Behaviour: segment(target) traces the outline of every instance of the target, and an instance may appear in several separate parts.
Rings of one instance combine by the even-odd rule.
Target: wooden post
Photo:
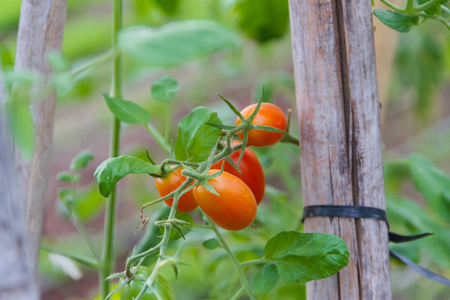
[[[32,258],[33,263],[37,265],[39,250],[39,245],[44,215],[49,165],[51,150],[56,99],[56,93],[52,93],[43,99],[36,99],[32,105],[34,122],[36,134],[36,144],[34,156],[31,163],[24,160],[16,150],[16,164],[19,171],[21,188],[25,191],[26,203],[26,219],[28,223],[28,228]],[[21,6],[15,66],[16,70],[31,70],[43,75],[44,86],[49,83],[51,69],[47,63],[47,54],[51,51],[60,51],[66,14],[67,0],[23,0]],[[39,90],[43,86],[34,88]]]
[[[2,73],[0,71],[0,192],[0,202],[2,206],[0,210],[0,252],[2,256],[0,260],[0,274],[3,274],[0,284],[0,298],[3,300],[34,300],[39,298],[38,293],[38,286],[34,274],[34,269],[36,266],[30,263],[29,242],[27,232],[25,216],[25,203],[18,200],[24,198],[22,189],[19,182],[17,169],[15,168],[11,132],[5,111],[6,93],[4,89]]]
[[[371,1],[351,0],[289,0],[297,100],[300,126],[302,183],[304,205],[360,205],[385,209],[384,186],[382,164],[380,125],[371,8]],[[361,219],[314,217],[305,220],[305,231],[330,233],[342,237],[348,245],[351,255],[349,265],[332,277],[306,284],[308,300],[339,299],[345,300],[358,299],[370,299],[390,300],[391,296],[387,225],[383,222],[371,219]]]

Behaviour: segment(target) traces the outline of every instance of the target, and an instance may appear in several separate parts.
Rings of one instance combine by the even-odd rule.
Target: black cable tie
[[[448,286],[450,286],[450,279],[444,277],[433,272],[414,263],[414,262],[407,258],[395,252],[391,251],[390,252],[390,256],[395,258],[395,259],[399,260],[411,268],[424,277],[431,280],[442,284]]]
[[[364,206],[338,205],[313,205],[304,207],[304,211],[302,219],[302,223],[306,218],[315,217],[335,217],[358,218],[368,218],[385,221],[389,229],[386,211],[377,208]],[[416,264],[409,259],[395,252],[390,251],[390,256],[399,260],[424,277],[447,286],[450,286],[450,279],[446,278]],[[396,243],[402,243],[417,240],[433,234],[431,233],[425,233],[406,236],[391,232],[389,232],[389,241]]]
[[[432,235],[434,234],[432,233],[424,233],[415,235],[411,235],[407,236],[402,235],[391,232],[389,232],[389,241],[396,243],[402,243],[411,241],[426,237]]]

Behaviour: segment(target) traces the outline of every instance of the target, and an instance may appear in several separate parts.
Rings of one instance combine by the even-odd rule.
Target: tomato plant
[[[225,171],[237,177],[243,181],[252,191],[258,204],[262,201],[265,191],[265,178],[263,169],[256,155],[250,148],[246,148],[242,157],[241,161],[238,166],[240,171],[239,171],[226,160],[225,159],[224,171]],[[242,150],[238,150],[240,151],[235,152],[230,155],[230,159],[237,165]],[[224,160],[220,160],[211,166],[211,167],[216,169],[220,169]],[[233,143],[235,146],[238,142]]]
[[[179,168],[170,172],[166,177],[160,178],[156,178],[156,187],[160,196],[164,197],[174,191],[186,181],[186,177],[182,176],[181,172],[183,168]],[[189,212],[197,208],[197,204],[194,198],[191,190],[190,190],[180,197],[177,208],[178,212]],[[165,199],[165,203],[172,208],[173,198]]]
[[[257,125],[274,127],[283,131],[286,131],[287,121],[284,112],[277,106],[271,103],[262,103],[260,109],[253,119],[251,123]],[[257,129],[251,129],[248,134],[248,145],[261,147],[274,145],[282,139],[284,135],[278,132],[273,132]],[[252,104],[243,109],[241,113],[244,118],[248,118],[254,111],[257,105],[256,104]],[[236,125],[242,124],[240,118],[237,118]],[[242,140],[244,137],[244,133],[240,131],[239,136]]]
[[[132,276],[131,278],[122,278],[119,283],[119,285],[123,285],[119,291],[119,295],[121,300],[128,300],[135,299],[141,290],[145,282],[151,274],[151,270],[149,268],[141,266]],[[144,300],[155,300],[159,299],[154,294],[157,293],[160,299],[170,300],[175,299],[175,295],[166,279],[160,275],[155,282],[153,287],[153,291],[148,290],[145,294],[141,299]]]
[[[207,181],[214,189],[218,195],[213,194],[212,192],[207,190],[204,186],[200,185],[193,189],[193,195],[199,206],[210,219],[219,226],[225,229],[234,231],[241,230],[249,226],[255,218],[257,210],[257,206],[255,197],[249,187],[241,180],[237,177],[224,171],[220,176]],[[207,173],[212,174],[219,172],[221,170],[213,169]]]

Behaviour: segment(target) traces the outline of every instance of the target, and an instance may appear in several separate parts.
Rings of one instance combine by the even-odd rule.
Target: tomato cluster
[[[257,157],[250,148],[246,148],[238,166],[239,171],[225,160],[224,171],[220,176],[207,181],[219,195],[210,192],[202,185],[197,186],[183,195],[179,200],[177,209],[181,212],[189,212],[199,206],[206,215],[216,224],[224,229],[236,231],[246,228],[254,221],[257,210],[257,206],[263,199],[265,188],[265,179],[262,167]],[[251,124],[274,127],[284,131],[287,125],[286,117],[281,109],[275,105],[268,103],[262,103]],[[182,168],[178,168],[170,173],[167,177],[156,179],[156,186],[159,193],[162,197],[167,195],[183,184],[188,179],[181,174]],[[283,138],[283,133],[272,132],[256,129],[250,129],[247,144],[251,146],[269,146],[278,142]],[[241,113],[245,118],[249,117],[256,108],[256,103],[245,108]],[[224,160],[221,160],[212,165],[209,175],[220,171]],[[242,150],[238,150],[230,155],[231,160],[237,165]],[[172,207],[173,198],[166,200],[166,204]],[[238,134],[242,139],[245,135],[240,131]],[[237,118],[236,125],[240,124],[241,120]],[[234,141],[233,146],[239,143]]]

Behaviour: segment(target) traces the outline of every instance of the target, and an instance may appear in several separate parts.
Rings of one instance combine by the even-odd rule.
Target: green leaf
[[[176,13],[180,0],[153,0],[157,5],[164,13],[168,15],[172,15]]]
[[[208,157],[212,148],[216,143],[221,133],[221,129],[209,125],[204,123],[213,123],[222,124],[222,121],[218,117],[217,113],[205,107],[197,107],[187,116],[180,121],[177,131],[177,138],[174,151],[176,159],[184,161],[190,159],[191,162],[198,162],[205,161]]]
[[[12,56],[10,51],[5,47],[1,44],[0,45],[0,68],[2,69],[9,68],[13,68],[14,66],[14,64]]]
[[[173,99],[174,96],[180,88],[177,81],[170,76],[163,76],[154,82],[151,87],[151,93],[153,98],[160,101],[167,102]]]
[[[72,202],[73,200],[72,194],[72,190],[68,188],[59,188],[57,191],[58,195],[58,199],[62,202],[68,204]]]
[[[322,279],[331,276],[347,265],[349,260],[349,253],[346,243],[340,238],[331,234],[317,233],[300,233],[291,231],[289,232],[281,232],[267,242],[265,249],[265,259],[271,261],[277,265],[280,277],[289,282],[304,283],[313,280]]]
[[[450,218],[450,178],[448,174],[434,166],[432,162],[427,158],[418,154],[413,154],[410,159],[411,161],[411,171],[416,189],[421,192],[423,196],[431,206],[434,212],[449,222]]]
[[[215,238],[211,238],[211,239],[206,240],[202,242],[203,247],[209,250],[213,250],[220,246],[220,245],[219,241]]]
[[[124,155],[117,157],[108,159],[101,163],[97,168],[94,174],[94,176],[98,182],[100,194],[105,197],[108,197],[111,192],[113,185],[124,177],[129,174],[140,174],[138,173],[157,174],[160,170],[160,166],[151,164],[135,157]]]
[[[253,288],[255,292],[261,294],[270,292],[277,284],[279,280],[279,276],[276,264],[267,264],[258,271],[255,275],[253,281]]]
[[[376,17],[384,24],[389,27],[397,31],[402,32],[408,32],[413,25],[418,25],[419,21],[419,17],[412,17],[405,14],[394,11],[392,11],[376,8],[373,12]]]
[[[235,8],[238,15],[238,22],[239,27],[247,36],[260,42],[264,42],[281,37],[285,34],[288,28],[289,20],[288,0],[243,0],[238,2]]]
[[[81,177],[80,176],[79,174],[73,174],[69,172],[65,171],[57,174],[56,179],[62,182],[70,182],[79,181]]]
[[[87,222],[96,218],[105,206],[105,202],[103,198],[95,184],[92,184],[88,186],[89,187],[78,189],[75,198],[78,218],[83,222]]]
[[[21,154],[25,159],[30,161],[33,157],[35,145],[35,132],[32,114],[30,109],[29,96],[26,88],[20,87],[14,91],[13,95],[7,105],[9,120],[13,138]]]
[[[146,110],[145,110],[137,104],[133,102],[111,97],[105,93],[103,95],[109,108],[116,118],[123,122],[133,124],[146,124],[150,120],[150,116]]]
[[[172,22],[157,28],[142,26],[135,26],[124,29],[120,34],[120,38],[123,52],[134,58],[151,65],[160,66],[168,66],[177,65],[219,51],[226,49],[234,49],[238,47],[238,39],[236,35],[220,25],[216,22],[209,20],[186,20],[180,21]]]
[[[95,158],[90,150],[83,150],[74,157],[71,162],[70,166],[70,170],[74,170],[73,171],[85,168],[89,162],[90,161],[91,161]]]

